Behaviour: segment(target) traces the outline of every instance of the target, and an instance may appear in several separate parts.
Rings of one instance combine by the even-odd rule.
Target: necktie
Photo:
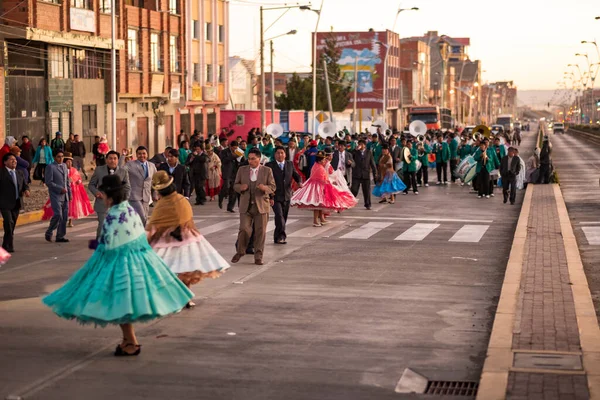
[[[284,163],[280,163],[279,165],[282,171],[284,171]]]
[[[144,177],[147,178],[148,178],[148,168],[147,163],[143,163],[142,165],[144,170],[144,175],[145,173]]]
[[[15,188],[15,199],[17,199],[19,198],[18,191],[18,184],[16,176],[15,170],[9,170],[9,172],[13,181]]]

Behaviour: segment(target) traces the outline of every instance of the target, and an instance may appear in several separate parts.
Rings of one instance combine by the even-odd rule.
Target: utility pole
[[[358,58],[356,55],[355,59],[354,74],[354,95],[353,116],[353,126],[354,132],[352,133],[357,133],[357,122],[358,116],[357,111],[358,83]]]
[[[266,107],[265,103],[266,99],[265,88],[266,83],[265,80],[264,55],[264,32],[263,9],[263,5],[260,8],[260,60],[261,82],[261,91],[260,95],[261,105],[261,132],[263,132],[265,128],[266,120]]]
[[[113,149],[117,150],[116,114],[117,92],[116,77],[116,50],[115,46],[116,38],[116,3],[114,0],[111,4],[111,130],[112,128],[111,137],[111,144]]]
[[[326,60],[324,58],[323,62],[325,78],[326,89],[328,104],[329,111],[330,117],[330,121],[333,122],[333,110],[331,96],[330,90],[329,83],[328,73]]]
[[[270,44],[270,51],[271,73],[271,123],[275,124],[275,92],[274,69],[274,53],[273,42],[271,39]]]

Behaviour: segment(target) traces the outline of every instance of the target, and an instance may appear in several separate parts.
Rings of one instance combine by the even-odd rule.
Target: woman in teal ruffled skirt
[[[147,242],[145,230],[140,217],[125,199],[126,195],[123,184],[115,174],[103,178],[100,189],[108,209],[95,252],[82,268],[75,273],[62,287],[44,298],[43,302],[62,318],[75,319],[82,324],[93,324],[103,327],[110,324],[121,326],[124,340],[115,349],[115,356],[131,356],[140,354],[140,348],[132,324],[136,322],[145,322],[180,311],[193,297],[193,293],[185,286],[152,249]]]

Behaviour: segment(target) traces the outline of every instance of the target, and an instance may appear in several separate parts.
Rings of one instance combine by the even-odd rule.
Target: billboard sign
[[[386,43],[386,32],[318,32],[317,37],[317,53],[322,54],[326,46],[326,40],[335,39],[336,47],[340,52],[340,58],[338,62],[342,73],[348,81],[354,81],[355,66],[357,62],[357,79],[358,85],[357,108],[364,109],[383,109],[384,64],[386,49],[380,42]],[[354,100],[353,91],[350,95],[350,101],[347,107],[352,109]]]

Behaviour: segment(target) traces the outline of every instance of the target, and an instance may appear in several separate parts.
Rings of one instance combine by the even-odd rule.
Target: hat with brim
[[[68,152],[64,152],[63,155],[63,161],[69,160],[73,161],[73,158],[72,153]]]
[[[168,175],[167,172],[163,171],[158,171],[153,175],[152,180],[152,188],[157,191],[163,190],[164,189],[168,187],[173,183],[174,179],[173,177]]]

